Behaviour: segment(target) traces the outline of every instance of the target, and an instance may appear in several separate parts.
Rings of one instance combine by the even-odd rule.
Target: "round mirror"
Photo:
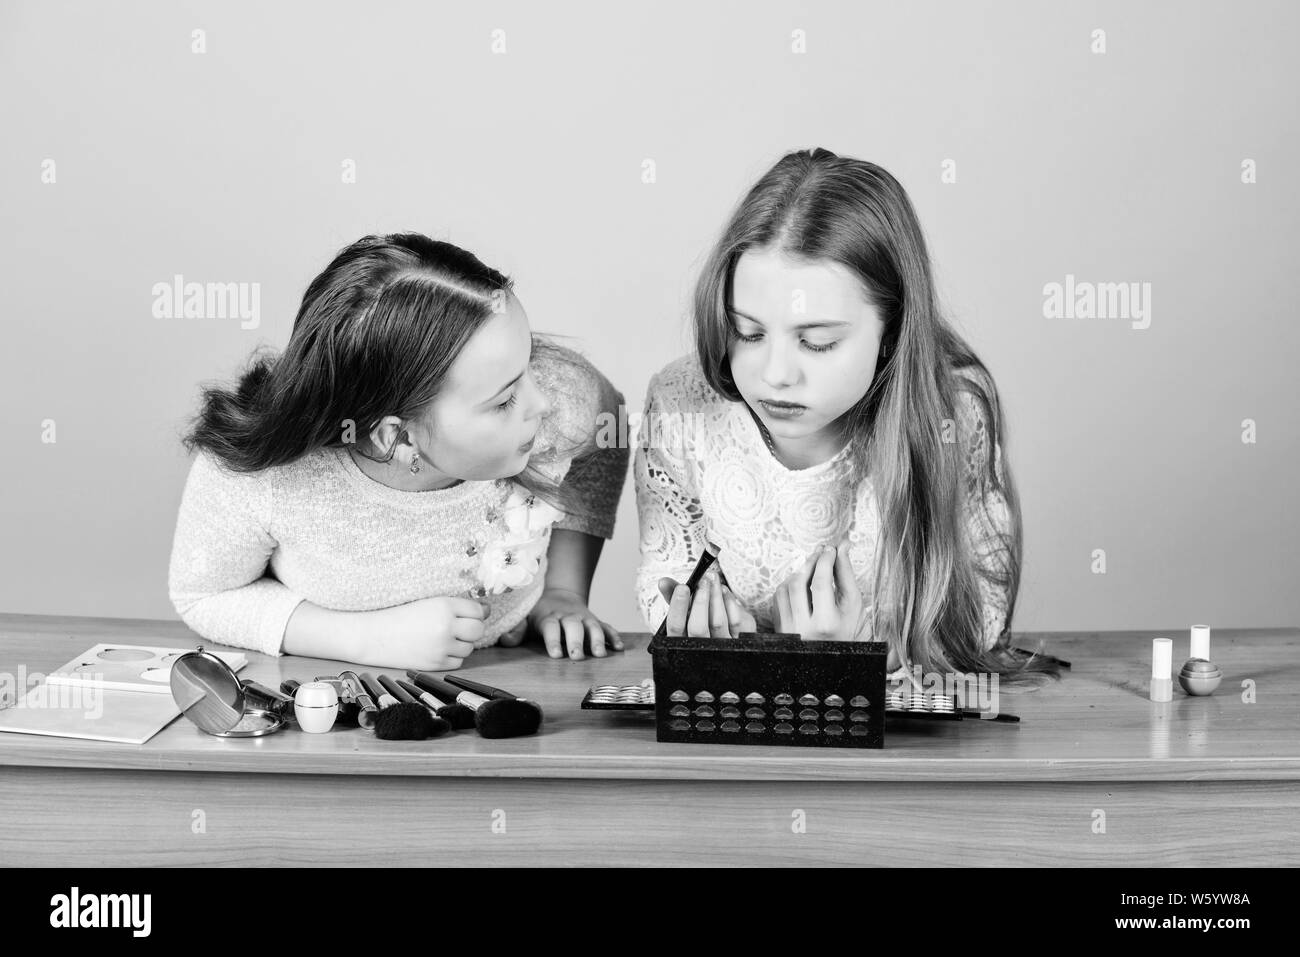
[[[200,728],[210,734],[224,734],[238,726],[245,713],[245,695],[240,680],[227,664],[215,656],[199,650],[181,655],[171,664],[170,685],[173,698],[183,714]]]

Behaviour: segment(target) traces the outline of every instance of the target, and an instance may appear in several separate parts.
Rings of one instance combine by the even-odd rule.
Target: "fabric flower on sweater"
[[[489,594],[499,594],[531,583],[539,571],[544,543],[542,539],[519,541],[511,537],[490,543],[480,553],[478,576],[483,592]]]
[[[564,517],[564,513],[550,505],[527,490],[516,485],[503,506],[504,517],[508,531],[512,536],[530,537],[540,534]]]
[[[491,510],[487,516],[489,523],[505,525],[505,536],[472,544],[466,552],[471,556],[478,556],[479,561],[471,593],[479,597],[491,594],[500,594],[531,584],[538,573],[547,543],[547,532],[564,514],[516,484],[500,508]]]

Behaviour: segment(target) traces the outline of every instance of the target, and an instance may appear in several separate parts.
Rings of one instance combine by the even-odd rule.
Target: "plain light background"
[[[786,150],[818,146],[883,164],[908,188],[926,231],[943,302],[996,376],[1010,420],[1005,451],[1022,490],[1027,557],[1017,630],[1185,629],[1195,621],[1226,627],[1297,625],[1297,443],[1295,261],[1297,250],[1296,5],[1288,3],[593,3],[69,3],[45,0],[0,6],[0,249],[5,307],[0,354],[1,612],[175,618],[165,582],[176,511],[189,463],[178,440],[204,381],[229,380],[261,342],[283,348],[305,286],[341,247],[367,233],[414,229],[459,244],[512,276],[535,329],[571,335],[639,410],[650,374],[687,349],[686,305],[699,265],[733,205],[758,176]],[[1134,331],[1126,321],[1044,319],[1043,287],[1070,274],[1083,281],[1152,283],[1152,326]],[[151,286],[180,272],[188,281],[261,283],[261,326],[244,331],[235,320],[154,319]],[[617,529],[597,575],[592,609],[620,628],[641,630],[632,592],[638,529],[629,478]],[[1257,161],[1258,183],[1241,183],[1243,159]],[[207,53],[191,53],[191,30],[206,30]],[[1107,574],[1092,573],[1093,549],[1106,550]],[[343,160],[357,162],[357,183],[341,183]],[[1106,53],[1091,53],[1093,30],[1106,30]],[[57,183],[40,182],[44,160],[56,161]],[[940,182],[944,160],[956,161],[957,182]],[[1256,422],[1257,442],[1241,442],[1243,419]],[[791,52],[793,30],[804,30],[807,53]],[[641,182],[643,160],[655,161],[657,182]],[[44,420],[55,420],[57,442],[41,442]],[[493,30],[504,31],[506,53],[492,53]]]

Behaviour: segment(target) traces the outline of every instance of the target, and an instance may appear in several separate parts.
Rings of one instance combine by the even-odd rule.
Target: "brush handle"
[[[991,721],[1011,723],[1017,723],[1021,721],[1018,715],[1006,713],[1000,713],[992,717],[988,718],[983,717],[983,713],[977,710],[971,709],[962,709],[961,713],[964,718],[975,720]]]
[[[292,716],[294,712],[293,699],[279,692],[275,691],[253,680],[243,680],[242,685],[245,693],[255,704],[273,713],[286,717]]]
[[[352,671],[345,671],[340,673],[339,678],[344,682],[346,690],[346,696],[359,707],[357,721],[360,727],[367,729],[373,728],[379,708],[366,690],[359,675]]]
[[[459,689],[472,692],[486,698],[492,699],[515,700],[517,696],[498,688],[484,684],[453,674],[446,675],[445,681]]]
[[[401,688],[399,684],[390,676],[381,674],[377,677],[379,682],[386,692],[400,703],[421,703],[413,696],[408,692]]]
[[[281,683],[280,688],[281,693],[293,697],[302,683],[295,679],[287,679]]]
[[[690,576],[685,584],[692,596],[702,578],[716,558],[716,553],[706,548],[702,554]],[[668,615],[666,614],[653,638],[666,638]]]
[[[428,672],[422,672],[408,671],[407,674],[416,685],[445,701],[464,704],[476,710],[479,705],[468,699],[482,698],[471,692],[461,690]],[[466,696],[466,700],[462,700],[462,695]]]
[[[370,672],[364,672],[359,675],[366,689],[372,698],[381,709],[385,708],[397,703],[397,699],[388,694],[378,680]]]
[[[445,707],[444,703],[439,699],[428,692],[405,680],[398,679],[396,682],[398,686],[411,695],[436,711],[441,708]]]

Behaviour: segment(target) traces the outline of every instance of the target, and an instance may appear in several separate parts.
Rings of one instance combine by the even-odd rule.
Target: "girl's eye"
[[[835,347],[838,343],[837,341],[821,344],[813,343],[806,340],[801,340],[801,345],[810,352],[820,353],[829,351]],[[739,341],[750,343],[759,342],[763,337],[763,333],[759,332],[751,334],[742,333],[738,328],[733,330],[736,337]]]
[[[821,344],[815,344],[804,340],[803,344],[809,351],[816,352],[826,352],[832,349],[837,345],[837,341]]]
[[[508,410],[516,404],[518,392],[511,394],[509,398],[497,406],[497,409],[504,412]]]

